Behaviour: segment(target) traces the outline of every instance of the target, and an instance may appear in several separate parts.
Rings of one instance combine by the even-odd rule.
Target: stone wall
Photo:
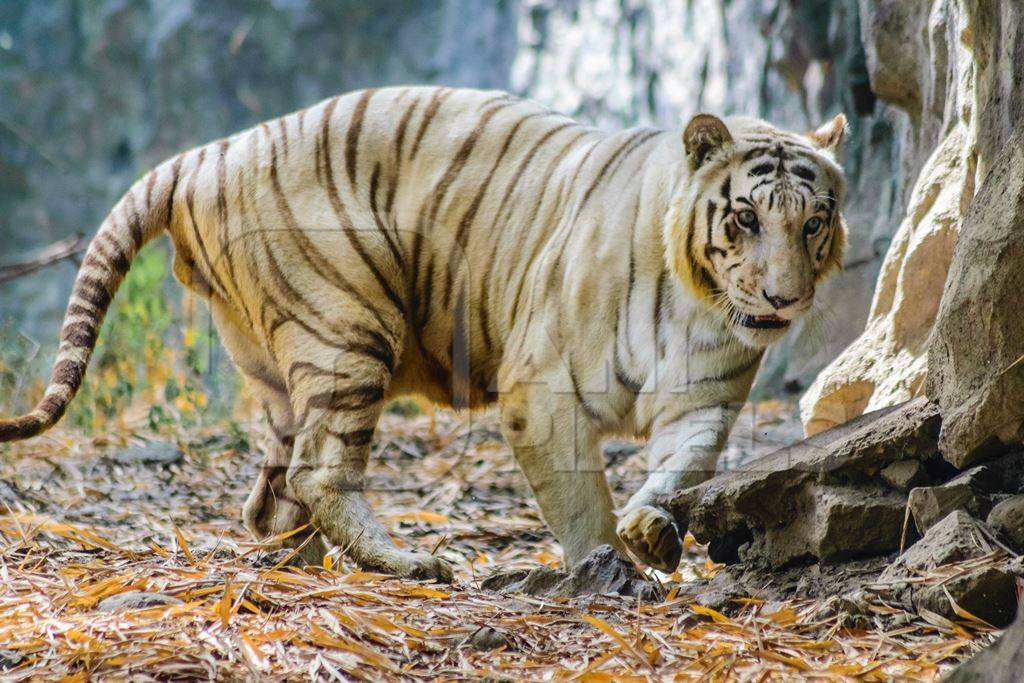
[[[430,82],[479,87],[505,87],[517,47],[515,2],[489,0],[285,1],[100,0],[86,3],[30,0],[0,4],[0,260],[79,231],[90,235],[115,201],[140,174],[170,155],[347,90],[373,85]],[[24,330],[42,340],[55,339],[74,270],[65,265],[0,289],[0,319],[12,315]]]
[[[807,433],[811,435],[866,411],[891,405],[922,393],[929,370],[930,341],[958,237],[975,193],[1011,137],[1021,113],[1021,103],[1020,30],[1024,8],[1014,0],[935,0],[913,3],[896,0],[861,0],[862,29],[872,87],[878,97],[900,111],[900,173],[912,186],[906,211],[882,267],[865,332],[820,375],[800,403]],[[1014,345],[995,334],[991,305],[999,303],[989,299],[989,309],[974,307],[967,328],[976,330],[974,337],[963,337],[976,350],[978,373]],[[947,381],[972,370],[967,367],[951,368],[946,364]],[[990,196],[1002,196],[1000,188],[993,188]],[[939,392],[937,383],[929,395]]]
[[[893,111],[919,99],[941,108],[945,96],[928,90],[902,99],[892,95],[905,76],[875,82],[888,99],[880,103],[870,89],[857,0],[517,0],[255,1],[247,3],[133,0],[64,3],[32,0],[0,6],[0,261],[75,232],[91,233],[111,204],[138,175],[167,155],[346,90],[364,86],[415,82],[511,89],[605,128],[652,123],[671,128],[696,111],[755,114],[797,129],[810,129],[842,109],[851,119],[845,163],[852,189],[846,209],[852,233],[847,269],[820,293],[818,311],[769,356],[759,382],[762,393],[800,389],[862,330],[876,275],[906,200],[907,182],[920,166],[920,149],[931,149],[942,127],[931,124],[912,125]],[[23,330],[44,341],[54,337],[73,269],[65,265],[0,289],[0,318],[14,317]],[[905,46],[897,35],[888,47],[869,43],[868,57]],[[864,14],[881,25],[886,20],[871,13],[869,1]]]

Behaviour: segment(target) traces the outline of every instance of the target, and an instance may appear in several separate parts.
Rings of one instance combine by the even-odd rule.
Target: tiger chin
[[[503,431],[570,566],[604,543],[657,569],[673,571],[681,554],[680,536],[658,497],[709,478],[766,348],[812,306],[816,285],[840,265],[846,233],[840,210],[846,185],[836,157],[846,126],[842,114],[810,134],[787,133],[756,119],[696,115],[680,133],[643,128],[607,133],[585,127],[538,104],[496,91],[409,87],[352,92],[178,155],[145,175],[118,201],[89,246],[71,293],[50,381],[41,402],[27,415],[0,421],[0,442],[32,438],[57,423],[82,383],[105,314],[136,253],[148,242],[166,233],[175,247],[175,277],[207,299],[221,340],[265,411],[264,462],[243,510],[243,523],[256,539],[305,528],[284,540],[312,564],[337,547],[363,567],[407,577],[452,580],[452,566],[425,550],[397,546],[364,497],[365,475],[378,419],[386,401],[411,392],[462,410],[499,404]],[[648,479],[623,507],[614,509],[598,441],[611,433],[647,439]]]

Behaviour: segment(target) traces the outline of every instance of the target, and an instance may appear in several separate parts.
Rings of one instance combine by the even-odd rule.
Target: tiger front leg
[[[630,499],[619,513],[617,533],[633,553],[647,565],[666,572],[674,571],[678,564],[682,550],[681,539],[670,514],[655,503],[659,496],[699,484],[714,475],[719,455],[738,413],[736,405],[723,404],[688,412],[677,419],[658,426],[648,444],[648,478],[642,487]]]
[[[501,397],[503,432],[536,497],[544,519],[563,549],[565,564],[571,568],[600,545],[610,544],[624,557],[628,557],[625,547],[616,535],[612,496],[606,480],[603,461],[598,446],[597,430],[581,409],[573,395],[551,391],[547,382],[518,384]]]

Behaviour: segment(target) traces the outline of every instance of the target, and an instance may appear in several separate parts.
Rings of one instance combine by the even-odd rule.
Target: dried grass
[[[557,563],[558,551],[488,417],[471,427],[443,412],[431,417],[385,419],[372,493],[380,515],[399,538],[444,555],[458,566],[455,586],[400,581],[359,570],[334,557],[323,567],[297,568],[284,564],[288,554],[248,542],[237,519],[257,464],[256,456],[193,447],[180,465],[118,465],[98,442],[63,432],[9,449],[0,463],[0,680],[118,678],[437,680],[494,679],[613,681],[652,680],[936,680],[942,670],[992,640],[991,631],[978,622],[923,618],[877,601],[869,605],[869,628],[849,629],[845,616],[821,602],[744,600],[732,617],[699,604],[678,592],[680,578],[714,573],[700,548],[691,546],[680,574],[661,577],[669,591],[667,601],[650,605],[612,596],[560,601],[482,592],[478,581],[493,569]],[[109,611],[104,600],[133,591],[156,594],[175,604]],[[637,457],[615,469],[619,488],[634,486],[641,466]]]

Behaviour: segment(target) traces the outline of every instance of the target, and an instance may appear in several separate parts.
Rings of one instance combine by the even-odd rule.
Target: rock
[[[1002,82],[1001,69],[1019,69],[1011,59],[1024,58],[1024,7],[1019,2],[979,3],[980,7],[990,5],[989,22],[978,26],[984,31],[972,37],[993,60],[979,76],[979,118],[990,124],[978,141],[978,178],[985,178],[964,217],[928,352],[928,376],[924,392],[938,404],[944,416],[940,444],[944,458],[960,469],[1020,442],[1024,405],[1019,399],[1024,392],[1024,325],[1018,303],[1024,287],[1024,130],[1024,94]]]
[[[1017,495],[1002,501],[993,507],[986,520],[989,526],[1014,550],[1018,552],[1024,552],[1024,495]]]
[[[606,466],[613,467],[620,464],[641,450],[641,446],[635,442],[613,440],[603,444],[602,450]]]
[[[880,475],[884,481],[898,491],[906,492],[915,487],[921,486],[929,482],[930,478],[923,463],[918,460],[901,460],[882,469]]]
[[[481,582],[481,589],[499,592],[523,593],[531,595],[546,595],[554,592],[554,588],[566,578],[566,573],[544,565],[531,569],[503,570],[499,569],[488,576]]]
[[[990,474],[979,484],[986,487],[990,491],[1014,495],[1019,494],[1024,494],[1024,452],[1014,451],[993,459],[987,459],[984,463]]]
[[[499,630],[487,626],[483,626],[475,631],[469,639],[469,643],[475,650],[482,651],[489,651],[509,646],[509,642],[505,633]]]
[[[915,488],[910,491],[908,503],[917,528],[922,532],[936,522],[946,517],[954,510],[963,510],[978,518],[983,518],[991,507],[990,493],[998,487],[993,477],[994,472],[988,467],[979,467],[962,473],[941,486]]]
[[[1024,352],[1024,327],[1015,302],[1024,288],[1024,269],[1019,267],[1024,251],[1024,187],[1021,180],[1022,142],[1019,131],[1024,111],[1024,90],[1005,74],[1018,72],[1024,56],[1024,5],[1014,0],[963,3],[956,0],[860,0],[861,27],[871,85],[880,100],[906,113],[895,113],[904,218],[890,244],[877,282],[868,321],[861,335],[820,374],[801,400],[801,415],[809,435],[868,411],[894,404],[922,392],[939,405],[943,416],[942,454],[960,469],[970,464],[995,443],[985,443],[996,433],[1011,440],[1024,414],[1024,404],[1015,399],[1024,391],[1024,364],[1014,363]]]
[[[862,590],[857,589],[843,594],[834,595],[825,600],[817,609],[815,616],[819,618],[834,619],[839,626],[846,629],[869,630],[873,625],[871,606],[871,601]]]
[[[922,73],[928,65],[922,63],[923,55],[916,30],[924,25],[928,17],[927,4],[923,2],[907,4],[898,0],[878,0],[862,4],[861,20],[872,90],[879,97],[907,111],[918,111],[922,97]]]
[[[1021,610],[1013,623],[996,642],[953,670],[943,679],[943,683],[1020,683],[1021,673],[1024,669],[1024,610]]]
[[[956,510],[927,530],[922,538],[905,550],[901,556],[881,574],[880,579],[884,581],[910,577],[938,566],[962,561],[984,555],[988,550],[977,521],[964,511]]]
[[[680,584],[677,595],[690,595],[697,603],[727,612],[735,611],[743,605],[735,599],[749,597],[770,601],[784,601],[798,599],[826,600],[844,596],[849,598],[867,582],[874,579],[890,562],[884,556],[834,564],[816,564],[793,566],[781,569],[748,563],[729,565],[720,569],[711,580],[693,581]]]
[[[623,558],[608,544],[597,548],[568,573],[544,566],[529,570],[518,570],[510,572],[495,572],[482,582],[481,587],[486,590],[524,593],[537,596],[570,598],[589,594],[616,595],[639,598],[643,602],[657,601],[663,598],[661,587],[640,574],[631,562]]]
[[[161,606],[170,606],[184,604],[180,599],[163,594],[138,591],[130,591],[109,596],[98,603],[97,610],[104,612],[110,612],[138,610]]]
[[[950,599],[962,609],[994,626],[1006,626],[1016,613],[1016,578],[1008,562],[950,571],[935,571],[941,567],[988,555],[991,549],[983,537],[980,523],[963,510],[955,510],[929,528],[922,538],[911,546],[879,576],[878,588],[894,599],[917,611],[927,610],[951,619],[960,619]]]
[[[929,157],[911,193],[906,216],[899,226],[883,262],[868,320],[862,334],[819,374],[800,401],[801,413],[807,435],[812,435],[860,414],[908,400],[924,380],[928,362],[924,349],[942,296],[943,284],[952,254],[961,207],[973,190],[973,168],[969,157],[966,125],[952,126],[951,132]]]
[[[623,558],[610,546],[601,546],[595,550],[572,570],[565,579],[556,586],[554,595],[574,596],[590,594],[615,594],[630,597],[636,597],[645,602],[657,601],[663,598],[661,587],[654,583],[638,572],[633,563]]]
[[[878,471],[906,458],[934,458],[938,422],[935,407],[922,398],[896,408],[865,415],[850,423],[776,451],[734,471],[722,473],[708,481],[662,499],[659,503],[672,513],[680,531],[690,530],[699,542],[708,544],[712,559],[721,562],[764,562],[777,567],[792,563],[833,562],[891,552],[899,547],[904,517],[904,498],[877,480]]]
[[[997,628],[1005,627],[1012,622],[1017,611],[1016,576],[1002,569],[993,567],[982,567],[933,585],[925,585],[914,589],[913,603],[918,610],[926,609],[950,619],[962,619],[963,615],[957,613],[954,603],[961,609]]]
[[[739,606],[738,599],[753,595],[743,580],[743,572],[718,571],[710,581],[700,580],[680,584],[677,595],[690,595],[695,602],[701,605],[728,614],[736,611]]]
[[[176,444],[167,442],[150,442],[143,445],[133,445],[120,449],[114,453],[113,459],[116,463],[126,466],[153,465],[168,466],[182,462],[184,455]]]
[[[787,528],[769,530],[767,538],[772,539],[776,547],[788,547],[793,559],[798,559],[804,554],[812,556],[822,563],[837,563],[846,560],[885,554],[898,548],[903,528],[905,504],[902,497],[880,486],[842,487],[813,486],[808,489],[810,499],[813,503],[814,513]]]

